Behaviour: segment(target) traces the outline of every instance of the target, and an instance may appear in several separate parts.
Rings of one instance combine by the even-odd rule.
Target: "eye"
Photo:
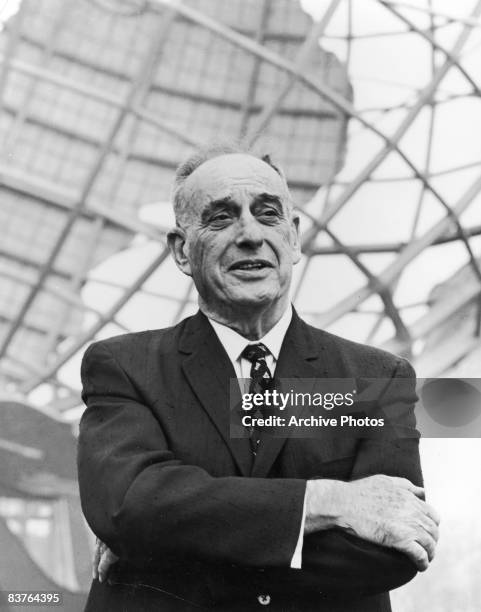
[[[231,217],[230,216],[229,214],[225,212],[222,212],[215,215],[210,219],[213,221],[222,221],[227,220]]]
[[[277,218],[279,216],[278,211],[272,208],[268,208],[263,210],[259,211],[259,216],[266,218],[273,219]]]
[[[220,211],[209,218],[208,224],[214,229],[222,229],[231,223],[232,219],[232,215],[227,211]]]

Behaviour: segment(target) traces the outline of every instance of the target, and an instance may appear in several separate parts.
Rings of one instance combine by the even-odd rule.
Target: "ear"
[[[185,274],[192,277],[192,273],[190,263],[186,253],[186,238],[185,231],[179,227],[175,227],[167,233],[167,240],[168,246],[178,268]]]
[[[293,264],[295,265],[300,261],[301,257],[300,236],[299,232],[300,220],[299,215],[293,210],[291,221],[291,236],[293,256]]]

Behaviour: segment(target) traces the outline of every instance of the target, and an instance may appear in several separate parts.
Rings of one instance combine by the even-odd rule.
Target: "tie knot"
[[[256,343],[247,345],[241,354],[241,358],[242,357],[253,363],[265,358],[270,352],[267,348],[263,343]]]

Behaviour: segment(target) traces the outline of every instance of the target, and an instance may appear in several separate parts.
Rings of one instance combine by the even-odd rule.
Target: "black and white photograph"
[[[0,612],[481,612],[481,54],[481,0],[0,0]]]

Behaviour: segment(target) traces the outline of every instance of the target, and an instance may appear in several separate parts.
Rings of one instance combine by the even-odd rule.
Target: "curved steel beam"
[[[396,331],[396,337],[404,343],[409,343],[410,335],[408,330],[393,299],[391,289],[388,284],[383,284],[359,259],[356,253],[348,246],[342,243],[332,231],[327,227],[321,228],[326,232],[342,253],[350,259],[354,264],[366,277],[368,281],[368,286],[375,292],[377,292],[384,305],[385,313],[391,320]],[[312,222],[318,224],[314,216],[304,212],[306,216],[310,217]]]
[[[66,241],[75,222],[82,213],[87,203],[87,199],[117,136],[138,95],[138,91],[142,89],[142,84],[150,75],[158,60],[158,48],[163,44],[172,22],[175,18],[175,13],[171,12],[163,24],[163,30],[158,37],[153,39],[146,53],[138,73],[131,83],[124,105],[116,117],[105,141],[100,148],[96,159],[83,187],[79,199],[71,210],[63,227],[40,271],[36,284],[32,287],[23,303],[17,316],[8,331],[0,346],[0,358],[4,356],[10,344],[17,332],[49,273],[57,257]]]
[[[20,390],[26,394],[47,380],[53,377],[62,365],[63,365],[71,358],[108,323],[112,321],[117,314],[129,300],[152,275],[169,255],[170,252],[168,248],[164,248],[159,254],[144,270],[135,281],[113,305],[106,313],[102,314],[96,322],[88,329],[80,335],[73,339],[69,347],[58,357],[56,361],[43,370],[41,374],[31,380],[20,385]]]
[[[437,42],[432,34],[426,32],[422,32],[409,20],[403,16],[385,0],[378,0],[384,7],[409,26],[431,44],[434,55],[434,50],[441,51],[453,64],[471,84],[477,95],[481,93],[479,87],[462,67],[454,56]],[[481,284],[481,268],[471,249],[468,237],[459,219],[456,216],[454,220],[458,229],[460,237],[467,251],[471,267]],[[433,106],[430,124],[428,142],[428,165],[427,170],[429,170],[429,162],[431,155],[432,140],[434,127],[433,120],[435,107]],[[448,212],[451,210],[441,202]],[[433,73],[434,71],[434,58],[433,60]]]
[[[47,282],[43,287],[43,291],[55,297],[72,308],[84,312],[90,312],[98,316],[101,316],[102,312],[93,307],[86,304],[79,295],[68,289],[56,287]],[[33,282],[24,278],[20,278],[17,274],[12,273],[5,270],[0,270],[0,277],[2,277],[22,285],[33,286]],[[132,331],[116,320],[112,321],[121,329],[126,332]]]
[[[249,122],[251,115],[251,109],[255,101],[257,91],[258,81],[261,65],[261,59],[257,56],[253,56],[246,96],[242,104],[241,117],[239,131],[239,139],[244,138],[247,132]],[[257,29],[255,39],[257,43],[263,45],[264,43],[267,25],[272,6],[272,0],[261,0],[262,4],[259,23]]]
[[[342,0],[331,0],[321,20],[314,23],[304,42],[298,52],[295,62],[298,74],[290,74],[286,82],[277,93],[274,99],[263,111],[261,115],[257,120],[249,139],[249,144],[253,145],[268,125],[298,80],[300,74],[307,69],[312,54],[315,48],[319,46],[319,41]]]
[[[480,296],[481,292],[481,286],[467,283],[463,286],[459,287],[459,289],[447,298],[437,303],[433,306],[422,316],[411,324],[411,334],[414,339],[418,339],[422,338],[434,330],[448,319],[455,313]],[[382,345],[387,350],[395,352],[402,351],[406,344],[401,340],[397,338],[393,338]]]
[[[379,282],[387,286],[403,271],[405,267],[425,249],[432,244],[449,230],[452,221],[451,216],[447,215],[425,233],[408,244],[393,263],[386,267],[378,277]],[[372,288],[367,285],[356,290],[332,308],[320,315],[317,320],[321,327],[329,325],[358,306],[374,293]],[[452,209],[454,214],[459,215],[463,213],[481,191],[481,175],[479,175]]]
[[[94,86],[81,83],[64,75],[59,75],[48,69],[39,67],[18,59],[11,59],[9,62],[10,69],[43,81],[97,101],[115,108],[122,109],[125,102],[118,97]],[[197,147],[201,144],[180,131],[170,126],[156,115],[152,112],[134,103],[130,112],[147,123],[156,127],[161,131],[166,133],[178,139],[186,145]],[[0,65],[3,65],[9,60],[4,56],[0,55]]]
[[[453,65],[453,59],[447,59],[443,65],[438,69],[431,81],[422,91],[416,103],[406,115],[393,136],[381,151],[376,154],[373,158],[346,188],[339,198],[330,205],[329,209],[322,219],[322,223],[327,224],[357,191],[379,166],[389,153],[394,149],[398,150],[398,143],[407,131],[421,110],[430,99],[440,83]],[[451,57],[455,59],[462,49],[471,32],[472,26],[466,25],[451,50]],[[448,211],[449,207],[422,173],[416,170],[417,177],[422,181]],[[312,241],[315,236],[314,231],[303,238],[303,246]],[[471,15],[478,16],[481,12],[481,1],[478,1]],[[412,167],[410,160],[408,164]],[[403,159],[407,159],[403,154]]]
[[[477,95],[481,95],[481,90],[477,84],[471,76],[459,62],[458,59],[454,58],[450,52],[434,38],[432,34],[427,30],[422,29],[418,27],[408,18],[394,8],[394,5],[386,0],[376,0],[400,20],[408,26],[411,31],[415,32],[431,44],[433,48],[442,53],[446,58],[451,60],[456,67],[473,88]]]
[[[454,22],[461,23],[467,25],[471,27],[481,27],[481,22],[477,18],[472,16],[467,18],[447,13],[443,11],[436,11],[427,7],[418,6],[405,2],[395,0],[388,3],[390,4],[400,6],[408,9],[413,10],[424,13],[430,15],[434,17],[442,17],[450,22]]]

